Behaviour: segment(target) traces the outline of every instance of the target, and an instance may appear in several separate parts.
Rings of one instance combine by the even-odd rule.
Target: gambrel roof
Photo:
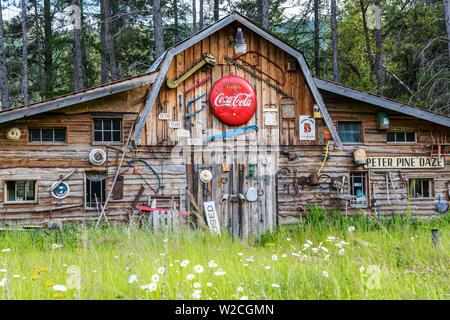
[[[159,69],[159,73],[151,92],[148,98],[142,114],[132,138],[132,143],[137,144],[148,117],[149,116],[172,60],[174,56],[192,46],[200,41],[234,22],[238,22],[244,26],[286,52],[296,58],[304,75],[305,79],[320,110],[334,140],[338,149],[342,149],[342,143],[334,127],[331,119],[316,85],[306,61],[302,53],[255,24],[238,13],[234,12],[177,44],[173,47],[169,49],[152,65],[148,71],[155,71]]]

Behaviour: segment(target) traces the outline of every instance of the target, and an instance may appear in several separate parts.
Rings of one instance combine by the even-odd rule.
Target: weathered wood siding
[[[93,117],[121,117],[123,142],[116,146],[123,149],[133,122],[138,115],[149,87],[145,86],[78,105],[61,109],[56,112],[43,114],[7,123],[0,126],[0,223],[25,222],[44,222],[52,218],[75,222],[97,220],[98,214],[97,209],[85,209],[85,173],[94,171],[105,172],[108,176],[116,173],[116,151],[107,148],[103,145],[92,142]],[[125,160],[137,157],[144,159],[162,176],[164,188],[158,193],[158,207],[169,208],[170,201],[173,196],[179,209],[180,187],[185,183],[185,167],[179,160],[170,157],[170,150],[163,148],[156,150],[143,147],[136,153],[128,153]],[[145,190],[141,200],[156,196],[137,174],[133,174],[133,169],[124,161],[123,167],[130,169],[124,176],[123,200],[110,200],[107,210],[109,221],[122,221],[128,217],[131,202],[135,199],[141,185],[145,185]],[[31,180],[38,180],[38,199],[36,203],[24,204],[9,204],[4,202],[4,179]],[[29,127],[65,127],[67,131],[67,143],[28,143],[28,131]],[[75,168],[80,169],[66,181],[70,187],[70,194],[59,202],[50,193],[50,187],[60,176],[68,173]],[[89,152],[95,148],[103,149],[108,155],[108,160],[104,165],[98,166],[92,165],[88,158]],[[155,189],[157,185],[157,179],[143,163],[136,163],[136,167],[141,169],[141,173]],[[19,141],[11,142],[5,136],[6,130],[11,127],[19,127],[22,135]],[[35,213],[34,209],[42,209],[79,204],[82,206],[59,210]],[[111,189],[112,179],[108,179],[107,192]],[[184,199],[184,188],[181,195]]]
[[[385,112],[387,110],[348,99],[325,97],[326,106],[336,126],[338,121],[362,121],[363,143],[359,144],[345,144],[342,151],[330,151],[328,159],[321,173],[336,177],[346,176],[345,193],[349,193],[349,171],[366,171],[368,176],[368,197],[369,207],[362,209],[354,209],[349,206],[349,213],[360,211],[374,215],[384,216],[409,212],[413,215],[424,217],[438,214],[436,207],[441,194],[445,202],[449,200],[447,183],[450,179],[450,161],[444,161],[445,167],[437,169],[367,169],[355,165],[353,151],[361,147],[365,149],[368,157],[395,156],[415,156],[430,157],[431,143],[430,130],[436,130],[438,125],[402,114],[393,112],[388,112],[390,120],[390,130],[410,130],[416,132],[417,143],[386,143],[386,130],[377,129],[377,112]],[[296,154],[296,159],[290,161],[286,155],[279,156],[279,168],[290,168],[291,174],[279,175],[278,182],[278,202],[279,216],[282,222],[296,221],[299,213],[297,209],[298,204],[306,208],[313,204],[331,209],[345,210],[345,201],[331,198],[337,194],[333,189],[331,193],[318,187],[306,186],[302,191],[300,187],[297,195],[290,195],[286,186],[290,184],[289,191],[293,191],[294,169],[297,177],[307,176],[311,173],[318,171],[322,163],[326,145],[290,147],[288,151]],[[416,199],[408,200],[408,188],[403,179],[419,177],[434,178],[433,199]],[[399,201],[395,201],[394,190],[389,185],[389,205],[385,176],[376,172],[390,172],[392,177]],[[376,187],[376,207],[371,205],[374,193]],[[450,132],[447,127],[447,137]]]

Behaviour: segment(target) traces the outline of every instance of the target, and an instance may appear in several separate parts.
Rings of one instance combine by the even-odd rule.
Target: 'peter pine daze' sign
[[[439,158],[423,157],[367,157],[367,163],[364,167],[369,169],[384,168],[408,168],[412,169],[417,168],[444,168],[444,161],[443,157]]]
[[[251,84],[248,81],[241,77],[233,75],[229,75],[218,80],[214,85],[211,91],[210,97],[210,101],[212,112],[216,117],[225,123],[234,126],[246,123],[251,119],[256,109],[257,103],[255,91]]]

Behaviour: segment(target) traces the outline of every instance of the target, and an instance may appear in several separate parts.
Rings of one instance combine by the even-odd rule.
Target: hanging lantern
[[[243,38],[243,33],[241,28],[238,28],[236,37],[234,47],[235,54],[239,54],[246,53],[247,49],[246,43],[244,37]]]

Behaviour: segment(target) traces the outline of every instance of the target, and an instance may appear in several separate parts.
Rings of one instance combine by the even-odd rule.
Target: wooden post
[[[436,246],[439,242],[440,238],[439,240],[439,230],[437,229],[432,229],[432,241],[434,246]]]

